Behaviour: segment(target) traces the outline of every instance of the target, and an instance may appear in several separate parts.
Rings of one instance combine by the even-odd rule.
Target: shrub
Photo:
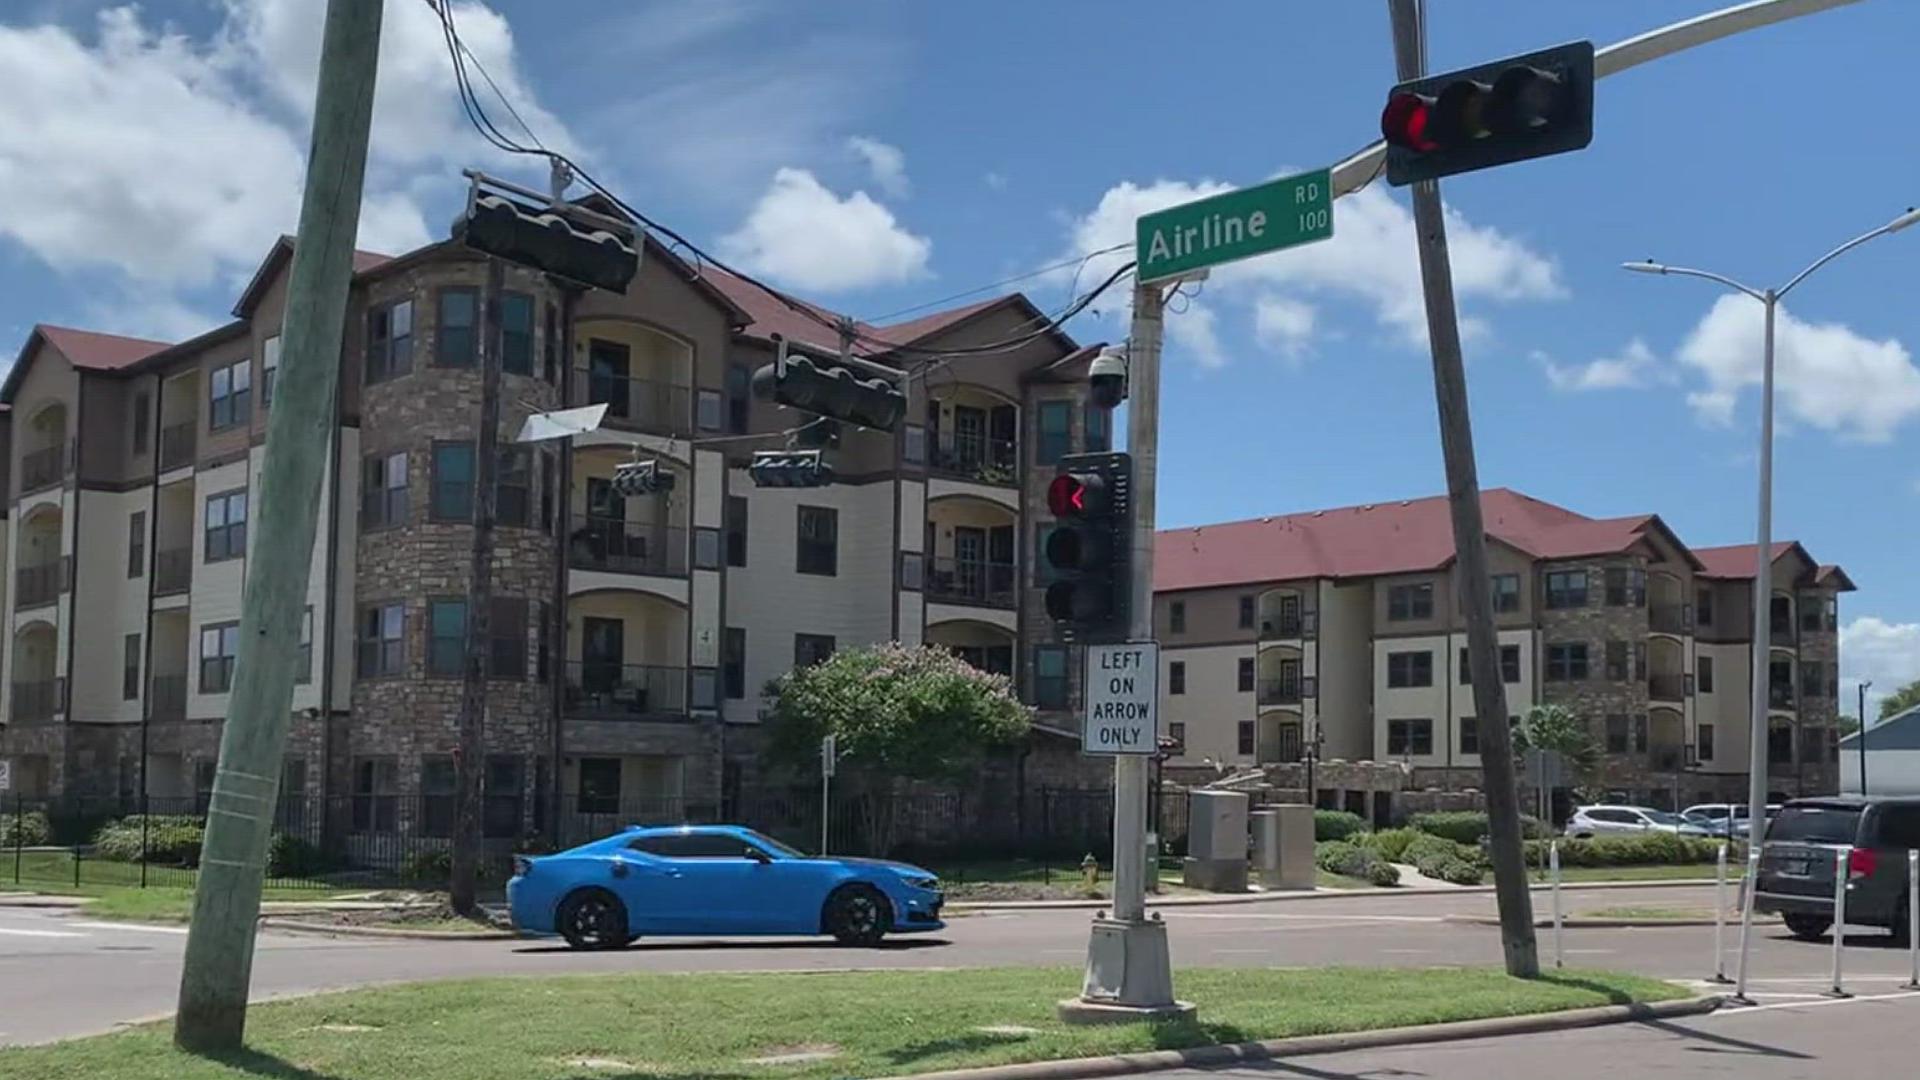
[[[0,848],[29,847],[48,844],[50,832],[49,823],[44,811],[7,814],[0,816]]]
[[[334,861],[321,848],[301,838],[284,833],[276,833],[270,843],[266,873],[269,878],[302,878],[318,876],[334,869]]]
[[[1399,828],[1359,834],[1352,838],[1354,843],[1363,845],[1377,852],[1382,858],[1391,863],[1406,862],[1405,849],[1417,838],[1424,835],[1407,828]]]
[[[1588,839],[1561,839],[1559,843],[1561,865],[1565,867],[1606,867],[1636,865],[1679,865],[1710,864],[1716,861],[1720,841],[1655,832],[1642,835]],[[1528,861],[1536,865],[1545,865],[1548,841],[1528,841],[1527,850]]]
[[[197,817],[173,815],[156,815],[145,817],[135,814],[100,826],[93,839],[95,856],[107,860],[187,867],[197,867],[204,835],[204,823]]]
[[[1429,833],[1417,833],[1404,845],[1401,862],[1410,863],[1424,876],[1457,884],[1479,884],[1485,869],[1480,854],[1476,848]]]
[[[1316,841],[1334,841],[1343,840],[1368,830],[1367,822],[1358,815],[1350,812],[1331,810],[1316,810],[1314,814],[1315,834]]]
[[[1399,871],[1369,847],[1337,840],[1316,843],[1316,865],[1326,872],[1368,881],[1377,886],[1391,886],[1399,883]]]
[[[1408,824],[1415,830],[1469,845],[1478,844],[1489,834],[1488,815],[1483,811],[1450,811],[1416,814]],[[1548,835],[1548,831],[1538,819],[1522,814],[1521,822],[1523,836],[1527,838],[1540,838]]]
[[[1421,873],[1427,876],[1458,885],[1477,885],[1483,883],[1484,869],[1477,863],[1451,857],[1444,857],[1419,866]]]

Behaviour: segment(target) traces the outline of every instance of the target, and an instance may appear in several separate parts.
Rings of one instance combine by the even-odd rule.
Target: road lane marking
[[[1870,995],[1860,995],[1848,998],[1785,1002],[1771,1004],[1744,1006],[1729,1006],[1704,1015],[1702,1019],[1737,1017],[1750,1014],[1785,1009],[1805,1009],[1894,1000],[1920,1001],[1920,995],[1910,991]]]
[[[156,933],[174,935],[186,935],[190,930],[186,927],[178,927],[132,923],[96,922],[74,922],[66,924],[76,928],[121,931]]]
[[[53,930],[37,930],[0,927],[0,935],[7,935],[44,938],[83,938],[89,936],[83,933]]]
[[[1287,914],[1265,913],[1251,914],[1229,913],[1180,913],[1167,915],[1169,919],[1263,920],[1361,922],[1416,923],[1439,923],[1446,920],[1443,916],[1367,915],[1313,914]]]

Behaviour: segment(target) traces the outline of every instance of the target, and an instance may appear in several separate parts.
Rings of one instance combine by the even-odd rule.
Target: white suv
[[[1565,834],[1574,838],[1639,835],[1649,832],[1664,832],[1690,836],[1708,836],[1708,830],[1686,821],[1679,815],[1651,808],[1619,805],[1579,807],[1565,825]]]

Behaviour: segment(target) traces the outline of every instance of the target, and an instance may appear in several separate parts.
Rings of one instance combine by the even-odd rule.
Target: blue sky
[[[469,43],[543,140],[577,153],[628,198],[707,245],[810,297],[864,317],[882,316],[1129,238],[1133,214],[1211,190],[1335,161],[1372,139],[1393,68],[1383,3],[887,2],[496,0],[455,5]],[[1693,545],[1741,542],[1753,534],[1759,309],[1702,283],[1625,274],[1617,263],[1650,256],[1766,284],[1781,281],[1830,247],[1920,202],[1920,153],[1903,129],[1911,90],[1898,76],[1920,31],[1920,5],[1870,0],[1722,42],[1605,80],[1597,96],[1595,143],[1586,151],[1447,182],[1482,477],[1597,516],[1656,511]],[[0,331],[17,343],[36,320],[178,337],[219,320],[276,232],[293,228],[322,0],[170,0],[122,10],[74,0],[23,0],[0,14],[0,70],[14,71],[0,129]],[[1162,438],[1161,523],[1188,524],[1439,492],[1442,476],[1405,199],[1381,183],[1335,206],[1335,241],[1222,271],[1170,318]],[[1777,458],[1776,531],[1849,568],[1862,590],[1843,601],[1849,674],[1886,686],[1920,676],[1920,580],[1908,557],[1920,527],[1920,318],[1910,300],[1920,244],[1916,230],[1870,243],[1810,281],[1787,304]],[[463,165],[513,166],[487,154],[457,112],[435,23],[422,0],[390,0],[363,240],[394,249],[443,233]],[[1440,69],[1585,36],[1600,45],[1715,7],[1716,0],[1535,4],[1434,0],[1430,59]],[[1126,297],[1118,289],[1071,329],[1084,341],[1123,336]],[[1045,307],[1065,299],[1070,273],[1022,281]]]

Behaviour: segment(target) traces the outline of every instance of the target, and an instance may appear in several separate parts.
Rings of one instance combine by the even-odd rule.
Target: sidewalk
[[[1159,897],[1149,894],[1146,903],[1149,908],[1168,908],[1365,897],[1386,897],[1436,895],[1466,895],[1495,892],[1494,885],[1465,886],[1436,883],[1419,886],[1338,889],[1322,888],[1309,891],[1267,892],[1256,890],[1242,893],[1201,896]],[[947,904],[942,912],[956,915],[971,912],[1034,910],[1094,910],[1111,908],[1111,899],[1069,900],[1027,900],[975,902],[955,901]],[[1678,888],[1712,886],[1715,882],[1712,878],[1606,882],[1563,882],[1560,887],[1563,891]],[[1534,893],[1544,893],[1551,888],[1546,882],[1533,882],[1529,884]]]

